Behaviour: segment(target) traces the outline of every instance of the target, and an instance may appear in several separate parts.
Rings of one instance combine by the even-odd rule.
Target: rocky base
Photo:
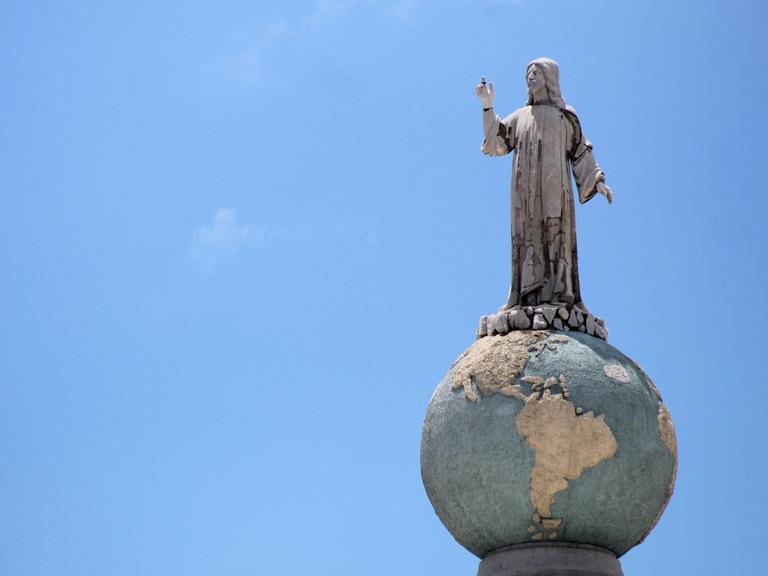
[[[543,330],[576,331],[607,340],[608,332],[603,320],[575,307],[564,304],[559,305],[550,304],[546,305],[517,307],[481,317],[477,332],[477,338],[499,334],[503,335],[515,330]]]

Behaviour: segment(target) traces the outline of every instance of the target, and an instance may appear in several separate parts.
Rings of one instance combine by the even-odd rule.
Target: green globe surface
[[[421,449],[421,468],[425,488],[439,518],[460,544],[479,557],[506,545],[536,542],[570,542],[603,546],[619,556],[643,540],[658,520],[672,493],[676,471],[676,441],[673,423],[654,384],[634,362],[605,341],[579,332],[518,331],[479,339],[461,355],[435,390],[424,421]]]

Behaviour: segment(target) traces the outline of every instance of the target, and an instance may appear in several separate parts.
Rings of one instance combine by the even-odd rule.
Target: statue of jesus
[[[517,110],[502,120],[493,110],[494,85],[483,80],[476,88],[476,94],[482,100],[484,139],[481,149],[488,156],[503,156],[514,150],[511,199],[512,243],[511,283],[508,300],[501,310],[524,306],[546,304],[563,304],[586,311],[580,293],[578,272],[574,206],[571,178],[572,172],[578,189],[580,203],[585,203],[596,194],[603,194],[610,204],[613,199],[612,191],[605,183],[605,175],[594,159],[592,145],[583,134],[576,111],[565,103],[560,91],[558,64],[550,58],[540,58],[531,62],[526,69],[528,96],[526,106]]]

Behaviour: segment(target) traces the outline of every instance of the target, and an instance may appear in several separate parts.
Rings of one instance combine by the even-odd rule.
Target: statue
[[[526,306],[557,305],[588,312],[581,299],[578,272],[574,205],[571,181],[571,171],[577,184],[580,203],[585,203],[596,194],[603,194],[610,204],[613,199],[612,191],[605,183],[605,176],[593,157],[591,144],[582,133],[580,122],[574,109],[565,103],[560,91],[558,64],[550,58],[540,58],[531,62],[526,69],[528,96],[527,104],[502,120],[493,111],[494,87],[484,79],[476,86],[476,94],[482,100],[484,139],[481,149],[488,156],[502,156],[514,151],[511,199],[512,246],[510,291],[507,302],[500,311]]]
[[[483,103],[484,153],[495,157],[515,151],[512,181],[512,277],[508,301],[498,312],[480,317],[475,342],[459,355],[433,393],[423,425],[421,447],[421,477],[438,518],[461,545],[480,558],[478,576],[548,576],[556,573],[589,576],[623,576],[619,557],[642,541],[657,523],[674,491],[677,466],[677,443],[673,422],[657,388],[641,367],[608,342],[606,323],[586,310],[579,289],[572,181],[574,177],[582,204],[600,193],[611,203],[613,197],[574,110],[566,105],[560,93],[557,63],[541,57],[527,66],[528,104],[502,120],[493,112],[493,85],[482,80],[475,90]]]

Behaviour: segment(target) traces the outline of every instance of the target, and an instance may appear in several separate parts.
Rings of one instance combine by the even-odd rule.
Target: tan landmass
[[[677,459],[677,451],[676,434],[670,413],[664,404],[660,402],[659,404],[658,423],[660,436],[663,442],[675,460]]]
[[[515,331],[503,336],[491,336],[480,339],[456,361],[452,370],[452,390],[463,389],[466,399],[474,402],[478,400],[474,387],[483,396],[500,394],[521,400],[525,405],[516,418],[516,427],[536,453],[530,481],[530,498],[535,510],[529,530],[531,540],[557,539],[563,519],[549,517],[555,494],[568,488],[568,482],[577,478],[587,469],[613,456],[617,448],[616,441],[603,416],[596,416],[591,412],[585,413],[568,400],[570,392],[563,375],[546,378],[530,375],[521,380],[530,386],[530,394],[524,394],[522,386],[513,383],[523,372],[530,356],[557,350],[557,345],[568,341],[567,336],[551,335],[546,331]],[[559,387],[560,393],[552,394]]]
[[[674,461],[673,470],[670,482],[668,486],[668,490],[667,503],[672,496],[674,489],[678,464],[678,455],[675,429],[669,412],[665,405],[660,400],[659,404],[658,423],[660,435],[663,442],[670,453]]]
[[[569,481],[577,479],[584,471],[613,456],[617,448],[616,440],[602,415],[596,416],[591,412],[577,416],[575,406],[560,394],[552,394],[546,389],[542,396],[531,395],[516,419],[517,428],[535,452],[535,460],[531,475],[531,501],[539,514],[548,518],[556,494],[566,489]]]
[[[624,367],[619,364],[613,364],[609,365],[605,365],[603,368],[606,375],[616,381],[624,383],[629,383],[630,379],[629,375],[627,371]]]
[[[662,441],[670,453],[673,459],[673,470],[667,490],[667,497],[649,528],[638,542],[638,544],[643,542],[658,523],[671,498],[674,490],[678,465],[678,460],[676,435],[671,416],[668,410],[661,400],[661,397],[657,390],[657,396],[659,400],[659,411],[657,416],[659,432]],[[652,381],[646,376],[651,387],[656,391],[656,388]]]
[[[512,384],[526,366],[530,353],[540,353],[544,350],[555,350],[557,345],[567,341],[564,336],[552,336],[546,331],[515,331],[503,336],[490,336],[478,340],[455,363],[452,378],[452,390],[463,388],[467,399],[473,401],[478,400],[472,388],[473,381],[482,396],[489,396],[497,393],[525,400],[520,387]]]

